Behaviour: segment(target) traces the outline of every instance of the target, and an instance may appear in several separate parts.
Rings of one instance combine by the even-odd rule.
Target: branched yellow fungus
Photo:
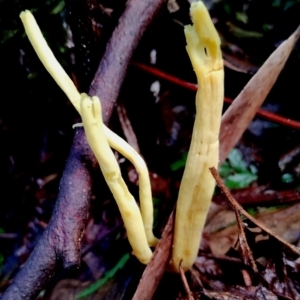
[[[47,70],[60,87],[65,93],[76,109],[81,115],[80,101],[81,97],[74,84],[67,74],[56,59],[44,38],[33,16],[30,11],[26,10],[19,15],[21,19],[28,37],[36,53]],[[147,239],[147,241],[150,246],[154,246],[157,244],[157,240],[152,231],[153,223],[153,207],[150,180],[148,170],[145,162],[139,154],[124,140],[113,132],[103,124],[103,130],[110,146],[119,152],[125,157],[130,160],[136,169],[139,175],[139,188],[141,211],[144,229]],[[126,227],[125,219],[124,221]]]
[[[194,25],[189,25],[185,27],[185,33],[187,44],[186,48],[196,74],[198,83],[198,91],[196,97],[196,116],[193,130],[191,143],[177,201],[176,213],[171,264],[171,268],[175,271],[179,271],[179,264],[185,270],[189,269],[194,262],[197,256],[202,233],[215,185],[215,181],[209,170],[209,168],[218,166],[219,149],[219,133],[223,100],[223,85],[224,77],[223,64],[220,46],[220,40],[207,10],[202,2],[192,2],[190,12]]]
[[[158,240],[153,234],[153,215],[154,217],[153,205],[151,187],[148,170],[146,164],[144,160],[133,147],[130,146],[126,141],[121,138],[107,127],[104,125],[104,131],[108,141],[109,145],[114,149],[120,153],[130,161],[134,166],[139,176],[139,194],[142,218],[148,243],[151,246],[156,246]]]
[[[104,132],[102,117],[101,105],[99,99],[96,97],[90,97],[85,94],[81,94],[81,103],[80,107],[82,119],[88,142],[99,163],[102,173],[116,201],[125,224],[129,241],[137,258],[146,265],[150,260],[152,256],[152,252],[148,245],[139,208],[135,200],[128,190],[127,186],[122,178],[119,166],[109,145]]]
[[[180,188],[177,205],[171,264],[172,270],[179,271],[179,264],[185,270],[191,267],[197,256],[202,232],[215,184],[213,177],[209,171],[209,167],[217,167],[218,159],[219,143],[218,139],[223,99],[223,63],[220,48],[220,40],[208,13],[202,2],[194,2],[191,6],[191,14],[194,25],[185,27],[185,32],[187,43],[187,50],[197,77],[199,89],[196,96],[196,108],[197,112],[189,151],[186,166]],[[21,13],[21,18],[28,36],[41,61],[58,84],[66,94],[77,110],[81,114],[89,143],[99,162],[101,169],[121,211],[128,234],[129,240],[137,257],[144,263],[148,262],[152,254],[147,244],[154,245],[158,242],[152,233],[153,217],[153,209],[149,177],[146,165],[142,158],[123,140],[112,132],[102,123],[101,106],[98,98],[85,95],[81,97],[73,83],[55,58],[44,39],[30,11]],[[140,190],[141,214],[133,198],[129,192],[121,176],[119,167],[108,145],[114,148],[131,161],[139,173]],[[105,151],[101,148],[105,144]]]

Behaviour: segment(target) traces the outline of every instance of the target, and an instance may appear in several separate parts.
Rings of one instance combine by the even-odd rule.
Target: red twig
[[[300,191],[291,189],[292,190],[278,191],[274,190],[270,190],[265,187],[258,187],[254,188],[248,188],[236,190],[231,190],[232,195],[238,202],[240,204],[244,206],[263,205],[291,204],[300,201]],[[225,196],[221,193],[214,196],[214,201],[218,203],[223,202]]]
[[[198,88],[197,85],[189,82],[187,82],[172,75],[166,73],[158,69],[141,63],[133,62],[131,64],[146,72],[165,80],[192,91],[197,91]],[[295,129],[300,130],[300,122],[272,113],[262,109],[261,109],[257,111],[257,116],[261,117],[269,121],[282,125]],[[225,103],[231,104],[233,101],[232,99],[225,97],[224,100]]]

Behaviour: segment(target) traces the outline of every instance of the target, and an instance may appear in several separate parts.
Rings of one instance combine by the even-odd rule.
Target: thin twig
[[[251,216],[248,212],[243,209],[240,205],[233,197],[227,187],[226,187],[217,171],[213,166],[210,170],[216,181],[218,186],[225,195],[229,203],[233,210],[243,215],[260,228],[274,238],[280,242],[287,248],[291,250],[291,251],[299,256],[300,256],[300,248],[293,245],[289,243],[284,240],[279,236],[275,234],[262,223]]]
[[[241,246],[242,256],[244,264],[250,266],[256,272],[258,272],[257,266],[253,257],[252,252],[248,244],[244,229],[244,226],[241,217],[240,213],[235,210],[234,211],[236,216],[239,232],[238,236],[239,240],[240,248]]]
[[[179,269],[181,278],[182,281],[186,292],[188,297],[188,300],[194,300],[193,294],[192,293],[189,287],[184,271],[181,266],[181,265],[182,260],[179,265]]]
[[[195,280],[201,288],[203,288],[203,284],[200,277],[201,276],[199,271],[194,269],[195,268],[190,268],[190,271],[193,278],[193,280]]]
[[[258,270],[250,248],[248,244],[244,230],[243,224],[240,213],[235,210],[234,211],[236,216],[239,232],[238,231],[238,236],[240,247],[242,254],[242,259],[244,264],[249,266],[250,265],[255,272],[258,272]],[[251,286],[252,285],[252,281],[248,271],[244,268],[241,270],[245,285],[247,286]]]
[[[268,205],[274,205],[283,204],[296,203],[300,201],[300,191],[292,189],[291,190],[279,191],[271,190],[264,186],[258,186],[260,187],[242,189],[240,190],[233,190],[232,193],[233,196],[241,205],[246,206],[261,205],[259,206]],[[214,200],[218,203],[223,202],[225,196],[221,193],[214,196]]]
[[[183,80],[172,75],[166,73],[156,68],[140,63],[132,62],[131,64],[147,72],[165,80],[192,91],[197,92],[198,88],[197,84],[191,83]],[[300,131],[300,122],[270,112],[263,109],[259,109],[256,114],[256,115],[265,119],[272,122],[292,128]],[[233,100],[225,96],[224,101],[225,103],[232,104]]]
[[[252,286],[252,281],[249,273],[246,269],[242,269],[241,272],[242,272],[243,280],[244,280],[245,286],[250,287]]]

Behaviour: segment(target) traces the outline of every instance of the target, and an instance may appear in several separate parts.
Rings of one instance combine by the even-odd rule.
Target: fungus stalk
[[[119,166],[105,136],[103,125],[102,116],[101,105],[98,97],[90,97],[85,94],[81,94],[81,105],[80,107],[83,124],[88,142],[99,164],[104,177],[116,201],[123,219],[126,228],[129,241],[137,258],[146,265],[150,260],[152,256],[152,252],[148,246],[142,219],[138,206],[135,200],[128,190],[127,186],[122,178]]]
[[[177,202],[172,254],[171,263],[171,268],[175,271],[179,272],[179,264],[185,270],[189,269],[196,259],[207,214],[215,186],[215,181],[208,168],[214,167],[217,168],[219,157],[219,133],[223,100],[223,85],[224,77],[223,64],[220,46],[220,39],[207,10],[202,2],[193,2],[190,9],[193,25],[186,26],[184,31],[186,36],[187,46],[186,48],[197,77],[198,85],[198,90],[196,96],[196,114],[191,143],[183,176],[181,183]]]

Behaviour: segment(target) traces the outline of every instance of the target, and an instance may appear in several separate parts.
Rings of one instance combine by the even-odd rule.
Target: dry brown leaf
[[[234,212],[228,209],[223,211],[218,214],[212,219],[210,221],[207,225],[204,230],[207,242],[213,254],[217,256],[224,255],[228,252],[228,250],[236,244],[238,237],[238,229]],[[224,215],[224,219],[222,218]]]
[[[288,242],[293,244],[299,240],[299,235],[300,221],[299,217],[300,207],[300,203],[299,203],[278,211],[268,212],[262,212],[258,218],[262,223],[274,233],[278,235]]]
[[[235,217],[233,212],[228,209],[216,214],[210,221],[205,228],[205,232],[207,236],[207,241],[214,255],[223,255],[232,247],[236,244],[238,237],[238,228],[235,222]],[[300,218],[299,220],[300,203],[299,203],[284,209],[275,211],[265,211],[256,216],[256,219],[260,221],[275,234],[279,236],[290,243],[295,243],[299,238]],[[220,228],[225,228],[221,230]]]
[[[253,64],[245,57],[240,58],[236,55],[227,53],[223,51],[222,52],[223,59],[224,63],[224,66],[230,69],[238,72],[243,73],[253,74],[257,72],[258,68],[257,66]]]
[[[294,33],[275,50],[259,70],[251,79],[222,117],[220,136],[220,164],[225,160],[231,150],[236,144],[248,126],[271,89],[289,56],[299,36],[300,30],[300,26]]]

